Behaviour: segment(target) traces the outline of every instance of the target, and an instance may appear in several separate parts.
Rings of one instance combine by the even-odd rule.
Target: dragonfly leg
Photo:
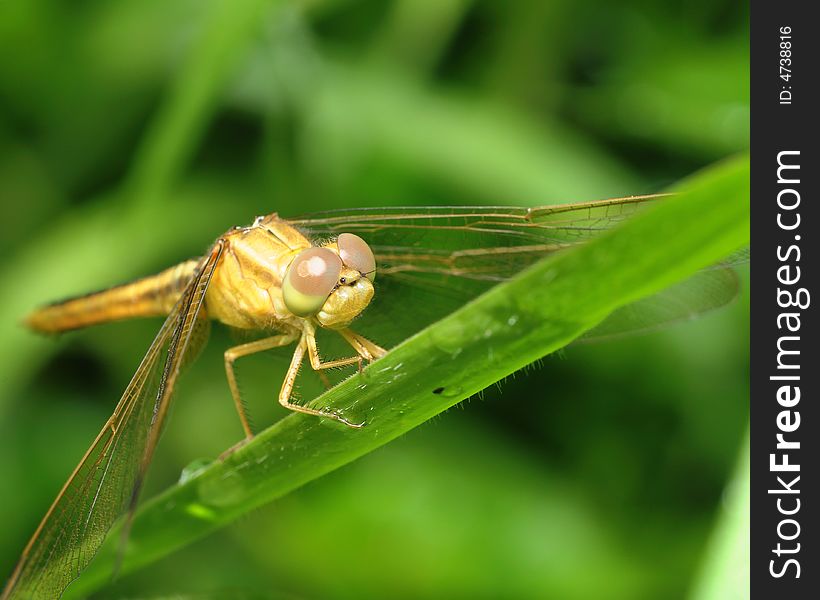
[[[358,364],[359,370],[361,370],[362,362],[363,358],[368,358],[358,354],[357,356],[323,362],[319,355],[314,332],[309,330],[305,332],[306,348],[309,359],[313,370],[320,372],[327,369]]]
[[[331,388],[333,386],[332,385],[329,379],[326,374],[322,371],[317,371],[317,374],[326,390]]]
[[[251,439],[253,435],[240,394],[235,375],[234,362],[239,358],[277,347],[288,345],[297,339],[296,334],[283,334],[258,340],[229,348],[224,354],[224,360],[227,379],[239,417],[247,439]]]
[[[365,423],[357,424],[352,422],[340,415],[336,413],[314,409],[289,402],[298,372],[305,355],[309,347],[309,337],[307,331],[301,339],[294,352],[292,360],[279,395],[279,401],[281,405],[290,410],[306,414],[330,418],[340,422],[352,428],[361,428]],[[341,361],[331,361],[331,363],[323,363],[321,368],[330,368],[330,366],[343,366],[338,364],[330,365]],[[349,359],[343,359],[344,364],[352,364]],[[315,337],[313,340],[313,346],[315,349]],[[356,357],[359,361],[362,358]]]
[[[387,350],[374,343],[349,329],[343,329],[338,332],[357,352],[361,356],[366,360],[372,361],[382,357],[387,354]]]

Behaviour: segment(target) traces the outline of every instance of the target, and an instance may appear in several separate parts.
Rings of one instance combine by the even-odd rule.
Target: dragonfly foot
[[[366,421],[357,424],[350,421],[344,417],[337,413],[327,413],[327,416],[336,420],[349,427],[356,429],[361,429],[366,425]]]
[[[223,462],[234,453],[243,447],[253,439],[252,435],[251,437],[246,437],[224,451],[219,455],[217,459],[219,462]]]

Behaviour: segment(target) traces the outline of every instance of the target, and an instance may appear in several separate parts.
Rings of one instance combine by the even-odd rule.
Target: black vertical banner
[[[817,65],[820,58],[820,26],[809,14],[816,5],[812,2],[759,0],[751,5],[751,138],[752,268],[751,527],[751,590],[753,599],[820,599],[820,505],[820,417],[818,387],[820,367],[814,351],[819,341],[815,304],[820,302],[816,281],[818,257],[814,240],[820,233],[818,139],[818,120]]]

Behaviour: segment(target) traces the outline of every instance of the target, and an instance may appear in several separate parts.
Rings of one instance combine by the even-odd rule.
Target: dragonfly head
[[[339,284],[330,294],[319,311],[315,315],[318,322],[324,327],[331,329],[337,329],[345,327],[363,311],[369,304],[374,294],[374,287],[370,280],[363,276],[357,271],[350,269],[343,269]]]
[[[294,315],[305,318],[313,315],[324,328],[337,329],[345,327],[365,309],[374,295],[375,261],[373,254],[366,242],[354,234],[341,234],[337,240],[324,246],[309,248],[297,254],[287,269],[283,284],[283,294],[285,305]]]

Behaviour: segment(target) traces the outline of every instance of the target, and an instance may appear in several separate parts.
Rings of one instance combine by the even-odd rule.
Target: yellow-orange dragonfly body
[[[180,368],[201,337],[198,333],[211,318],[234,328],[264,331],[268,336],[225,351],[226,378],[247,439],[253,435],[241,401],[234,372],[234,362],[242,356],[295,343],[294,354],[279,394],[279,403],[292,410],[335,420],[345,426],[360,427],[365,424],[333,410],[312,408],[292,401],[293,387],[305,355],[314,371],[374,361],[386,353],[376,342],[390,345],[549,253],[586,241],[661,196],[641,196],[535,208],[487,207],[437,207],[339,210],[286,221],[275,214],[257,218],[250,226],[233,228],[218,238],[202,258],[186,261],[154,276],[38,309],[27,318],[28,327],[42,332],[59,332],[125,318],[167,316],[110,418],[67,481],[27,545],[2,594],[2,599],[58,598],[94,556],[114,522],[125,513],[132,514],[147,469],[155,449]],[[622,325],[602,329],[604,335],[653,326],[724,304],[735,295],[736,281],[731,269],[717,268],[703,272],[688,300],[650,315],[636,320],[635,313],[625,313]],[[322,361],[315,339],[318,327],[336,331],[353,350],[354,356]],[[349,326],[372,302],[374,309],[356,323],[374,334],[354,332]]]
[[[202,278],[201,318],[207,316],[234,328],[277,332],[272,336],[229,349],[224,355],[227,377],[247,438],[252,437],[236,382],[233,364],[238,357],[299,342],[279,397],[280,402],[291,410],[333,418],[353,427],[343,416],[315,410],[289,402],[297,372],[306,353],[314,370],[318,371],[381,357],[386,351],[346,327],[367,307],[374,293],[375,261],[371,250],[359,236],[345,232],[325,245],[315,246],[301,233],[275,214],[256,220],[251,226],[233,229],[220,237],[204,259],[187,261],[153,276],[97,293],[48,306],[33,312],[27,319],[28,327],[51,334],[117,319],[166,315],[171,312],[192,279]],[[351,358],[322,362],[317,349],[315,330],[317,326],[335,330],[351,345],[357,354]]]

